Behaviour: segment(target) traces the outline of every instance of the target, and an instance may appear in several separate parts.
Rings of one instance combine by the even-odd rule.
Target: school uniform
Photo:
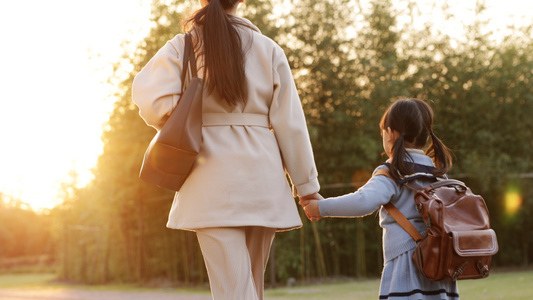
[[[374,176],[362,187],[353,193],[318,201],[320,213],[323,217],[362,217],[370,214],[379,209],[379,223],[383,230],[383,242],[384,264],[380,286],[379,299],[406,300],[424,299],[428,300],[447,299],[459,300],[456,282],[450,281],[437,282],[426,279],[416,268],[413,262],[412,257],[416,244],[409,234],[405,231],[382,206],[390,201],[403,214],[424,237],[426,228],[421,216],[416,209],[414,199],[414,191],[400,185],[387,176]],[[409,155],[406,159],[412,163],[424,167],[434,167],[433,163],[431,158],[423,154],[423,151],[415,149],[406,149]],[[422,186],[426,186],[435,180],[422,176],[413,181]],[[383,168],[388,168],[384,165],[380,165],[374,172]]]
[[[302,226],[293,195],[305,196],[319,191],[316,168],[304,114],[288,62],[282,49],[274,41],[264,36],[250,21],[233,16],[248,26],[237,25],[245,54],[245,69],[248,93],[247,103],[230,106],[215,93],[203,93],[203,144],[195,167],[174,199],[167,223],[168,228],[190,230],[203,233],[198,234],[204,257],[217,250],[201,244],[213,243],[213,236],[223,237],[218,243],[233,239],[249,240],[249,230],[245,229],[234,237],[236,227],[272,228],[263,233],[262,244],[270,246],[274,232],[294,229]],[[136,77],[132,87],[133,100],[139,107],[141,117],[152,127],[161,128],[166,117],[177,103],[181,89],[182,54],[184,50],[184,34],[179,34],[163,46]],[[203,58],[199,55],[197,63],[199,77],[203,76]],[[215,267],[210,268],[206,260],[211,282],[218,276],[213,274]],[[265,256],[257,260],[263,263],[269,255],[267,250],[259,250]],[[290,176],[293,187],[293,192],[288,184],[286,174]],[[231,242],[228,246],[228,255],[234,253]],[[228,232],[221,232],[219,228],[229,228]],[[235,299],[254,299],[241,296]]]

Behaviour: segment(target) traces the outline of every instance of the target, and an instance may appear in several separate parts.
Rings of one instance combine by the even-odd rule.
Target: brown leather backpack
[[[498,245],[495,232],[490,227],[489,213],[484,200],[481,196],[473,194],[469,188],[461,181],[448,179],[435,182],[426,187],[422,187],[412,182],[405,183],[406,187],[416,191],[414,198],[417,210],[421,215],[426,226],[426,233],[423,237],[400,211],[389,202],[384,207],[391,215],[411,236],[417,243],[413,256],[414,263],[420,272],[432,281],[471,279],[485,278],[489,275],[491,259],[498,251]],[[379,169],[375,175],[384,175],[392,178],[385,169]]]

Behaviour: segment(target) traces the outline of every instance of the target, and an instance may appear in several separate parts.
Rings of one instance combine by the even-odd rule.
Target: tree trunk
[[[365,247],[364,222],[362,218],[356,218],[356,242],[357,240],[356,247],[356,276],[359,278],[367,276],[366,265]]]
[[[138,229],[137,252],[137,263],[136,261],[137,267],[137,275],[137,282],[142,284],[143,278],[143,223],[143,206],[142,195],[137,199],[139,199],[138,204],[138,212],[137,219]]]
[[[318,265],[319,276],[322,278],[326,278],[327,276],[326,266],[324,257],[322,247],[320,240],[320,238],[317,227],[316,222],[311,222],[316,245],[317,255],[318,255],[319,267]]]

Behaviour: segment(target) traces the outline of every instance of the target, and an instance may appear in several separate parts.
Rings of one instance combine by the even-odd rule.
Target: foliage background
[[[334,196],[353,191],[368,179],[373,169],[384,161],[378,126],[379,120],[386,107],[397,97],[414,97],[426,99],[434,108],[436,133],[454,152],[457,159],[450,175],[464,181],[475,191],[483,195],[492,215],[492,223],[498,235],[501,250],[493,259],[493,266],[528,266],[533,256],[533,248],[531,186],[533,171],[530,151],[533,147],[533,106],[533,48],[531,27],[515,28],[502,40],[494,40],[493,33],[484,30],[487,21],[480,17],[470,25],[464,26],[465,38],[457,39],[441,33],[431,26],[415,27],[412,21],[417,18],[414,1],[403,10],[396,10],[389,0],[373,0],[369,6],[356,0],[302,0],[294,2],[247,0],[242,14],[283,47],[291,65],[307,119],[324,196]],[[116,103],[103,136],[104,150],[94,171],[95,179],[85,187],[76,189],[76,173],[63,185],[63,203],[45,214],[39,215],[29,211],[15,200],[2,196],[0,208],[0,269],[13,271],[29,262],[20,258],[44,255],[43,266],[56,266],[60,279],[82,283],[133,282],[146,283],[161,281],[184,285],[203,284],[208,280],[194,233],[166,229],[165,225],[173,194],[138,180],[137,176],[143,153],[154,133],[142,120],[131,100],[131,84],[135,75],[165,42],[181,31],[181,22],[191,9],[185,0],[153,1],[151,31],[134,51],[125,51],[123,59],[115,64],[115,76],[109,80],[116,86]],[[320,277],[378,277],[382,269],[381,231],[374,216],[358,219],[325,219],[316,223],[308,222],[302,211],[303,229],[278,234],[267,273],[271,283],[283,282],[292,277],[305,282]],[[522,196],[518,211],[506,201],[512,193]],[[481,17],[484,10],[482,0],[477,9]]]

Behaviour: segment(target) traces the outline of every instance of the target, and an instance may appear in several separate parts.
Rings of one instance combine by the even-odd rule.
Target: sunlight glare
[[[508,216],[514,215],[519,209],[521,207],[522,203],[522,197],[519,190],[515,188],[511,188],[506,192],[505,197],[505,211]]]
[[[92,170],[103,147],[101,139],[102,125],[106,122],[115,100],[110,96],[117,90],[107,80],[113,73],[112,63],[117,62],[125,50],[123,46],[125,41],[135,44],[149,31],[149,20],[151,1],[143,0],[98,0],[87,2],[63,0],[48,2],[37,0],[0,2],[0,36],[10,43],[0,47],[0,57],[4,58],[0,80],[3,84],[0,93],[3,108],[0,112],[1,137],[5,144],[0,149],[0,156],[4,158],[0,179],[0,191],[8,198],[14,198],[29,204],[35,211],[50,208],[61,202],[60,191],[62,184],[69,181],[68,173],[75,170],[78,175],[77,185],[83,186],[92,179]]]

